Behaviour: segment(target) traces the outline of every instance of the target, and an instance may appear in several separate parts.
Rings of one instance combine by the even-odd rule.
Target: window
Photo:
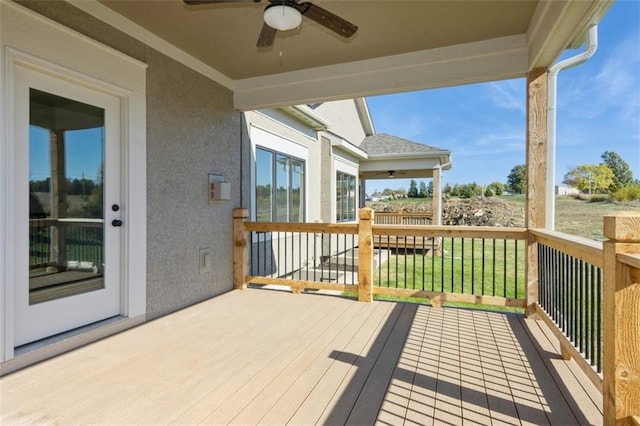
[[[336,221],[339,222],[356,220],[356,191],[355,176],[342,172],[338,171],[336,178]]]
[[[262,148],[257,148],[255,169],[256,183],[256,220],[263,222],[304,222],[305,213],[304,206],[305,202],[304,185],[305,161],[300,159]]]

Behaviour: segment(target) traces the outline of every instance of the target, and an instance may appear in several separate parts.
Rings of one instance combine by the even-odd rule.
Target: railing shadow
[[[336,350],[330,355],[333,359],[352,365],[355,372],[325,420],[325,424],[398,424],[410,419],[419,423],[440,422],[459,424],[468,421],[490,421],[490,419],[517,423],[548,424],[562,418],[562,424],[589,424],[588,420],[581,412],[569,409],[570,401],[558,397],[558,393],[571,399],[569,391],[557,378],[553,378],[521,323],[518,315],[448,308],[435,313],[434,308],[408,303],[398,303],[394,308],[375,338],[365,356]],[[510,377],[508,369],[521,366],[522,372]],[[483,347],[482,339],[495,339],[495,344]],[[485,318],[483,325],[475,324],[474,315]],[[453,322],[449,321],[448,316],[458,318]],[[499,353],[491,352],[494,345]],[[495,327],[491,321],[500,322]]]

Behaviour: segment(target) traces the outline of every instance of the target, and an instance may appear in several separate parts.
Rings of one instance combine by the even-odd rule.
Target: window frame
[[[335,190],[335,219],[337,223],[346,222],[351,222],[356,220],[356,213],[357,209],[356,205],[358,197],[357,194],[358,188],[356,176],[345,171],[338,169],[335,176],[336,181]],[[347,197],[341,195],[343,184],[346,178],[347,184]]]
[[[255,150],[254,175],[255,175],[253,192],[254,190],[255,207],[254,212],[257,222],[260,215],[259,207],[258,184],[258,162],[259,151],[269,153],[271,162],[270,169],[271,180],[270,178],[271,189],[269,194],[270,200],[270,209],[268,222],[283,222],[282,217],[279,211],[282,206],[278,198],[279,176],[281,176],[279,172],[280,160],[282,159],[286,160],[287,173],[286,180],[286,223],[304,223],[306,216],[306,179],[307,169],[306,165],[307,161],[302,158],[260,145],[256,145]],[[295,194],[294,181],[294,162],[301,166],[301,172],[297,174],[299,176],[298,183],[300,191],[298,203],[294,205]]]

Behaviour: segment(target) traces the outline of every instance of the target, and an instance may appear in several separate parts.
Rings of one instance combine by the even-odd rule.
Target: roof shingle
[[[376,134],[366,137],[360,145],[360,148],[364,150],[369,154],[373,155],[388,154],[426,154],[447,151],[446,149],[415,142],[392,135],[381,133],[383,134]]]

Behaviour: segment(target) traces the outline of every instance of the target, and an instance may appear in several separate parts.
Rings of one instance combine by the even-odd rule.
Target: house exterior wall
[[[345,100],[326,102],[319,105],[315,108],[315,112],[326,118],[330,123],[330,131],[334,134],[342,138],[352,144],[358,146],[362,142],[366,135],[363,127],[360,122],[360,118],[353,99]]]
[[[147,64],[147,245],[147,318],[156,317],[232,289],[232,208],[243,205],[243,192],[248,191],[248,185],[242,182],[241,174],[248,166],[248,158],[242,159],[240,154],[248,152],[248,141],[241,114],[232,108],[232,93],[228,90],[127,35],[92,17],[65,2],[25,1],[20,4],[95,40]],[[231,185],[232,193],[230,201],[209,204],[207,196],[207,173],[220,173]],[[211,249],[212,272],[199,274],[199,251],[202,247]]]
[[[270,133],[282,139],[283,143],[276,147],[266,146],[270,149],[274,149],[281,153],[300,158],[299,151],[305,151],[305,169],[305,213],[306,221],[315,221],[320,202],[317,198],[319,182],[317,178],[319,171],[319,161],[307,161],[312,158],[318,159],[320,149],[317,137],[317,132],[304,123],[280,110],[261,110],[244,112],[249,133],[251,149],[251,170],[247,172],[247,176],[252,176],[255,172],[255,158],[253,158],[255,147],[260,146],[265,147],[265,142],[258,136],[262,131]],[[249,192],[251,201],[255,199],[255,186],[253,183]],[[287,146],[296,148],[297,153],[291,151]],[[250,205],[254,206],[254,200]],[[251,215],[256,214],[252,210]]]

